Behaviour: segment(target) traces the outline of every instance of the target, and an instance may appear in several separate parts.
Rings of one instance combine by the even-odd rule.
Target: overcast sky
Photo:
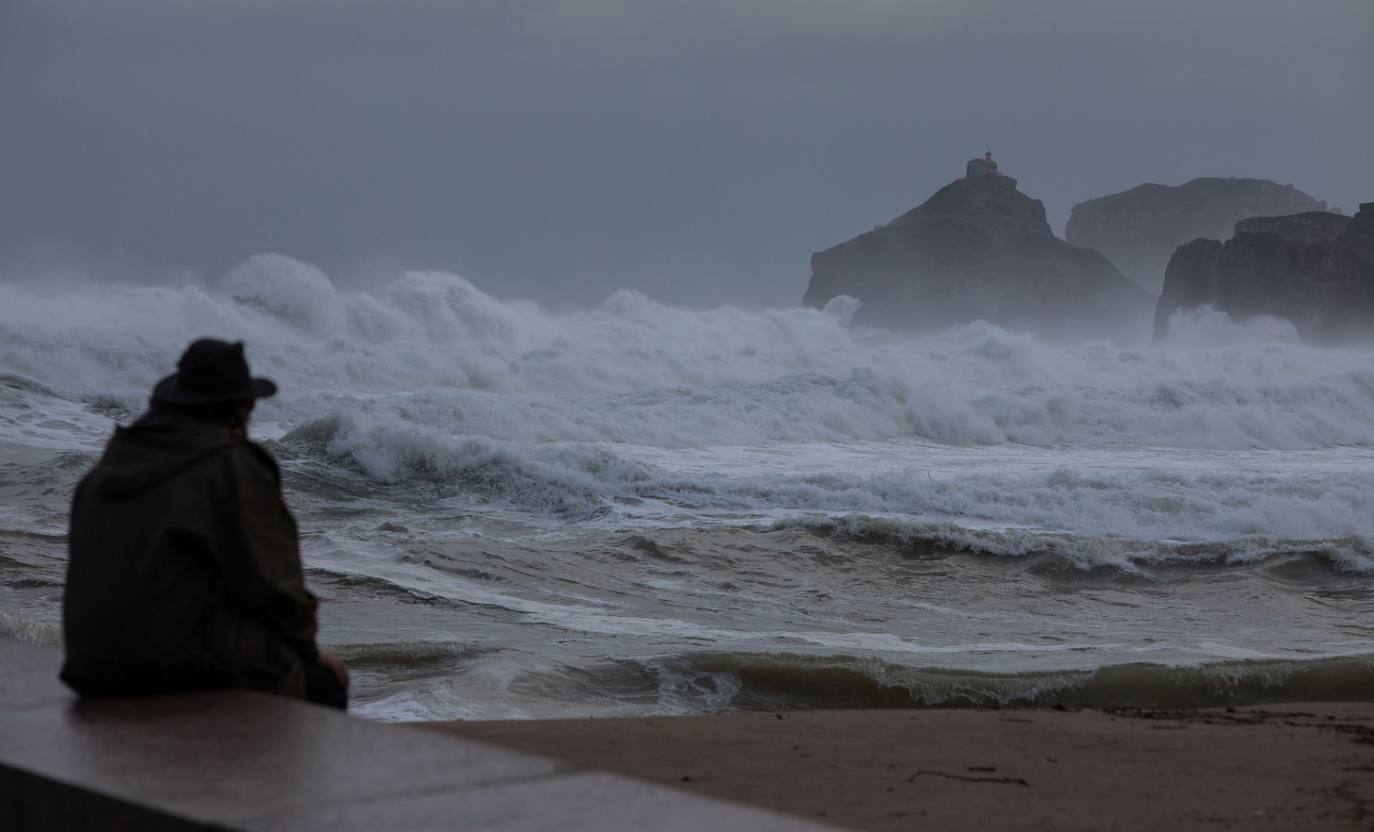
[[[989,149],[1025,192],[1044,201],[1059,233],[1073,203],[1148,181],[1176,184],[1198,175],[1265,177],[1293,184],[1348,211],[1374,198],[1374,2],[1367,0],[503,0],[460,2],[405,0],[0,0],[0,266],[12,277],[64,265],[126,280],[184,267],[212,276],[254,252],[274,251],[316,263],[346,282],[379,279],[411,266],[456,271],[497,295],[522,295],[554,304],[595,302],[621,286],[679,303],[797,304],[805,288],[810,254],[900,214],[961,173],[965,159]]]

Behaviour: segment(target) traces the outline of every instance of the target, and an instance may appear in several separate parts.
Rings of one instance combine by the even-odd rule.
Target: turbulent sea
[[[920,339],[849,327],[854,304],[835,301],[825,310],[679,309],[624,290],[594,308],[563,313],[493,297],[452,274],[411,272],[371,292],[344,292],[313,266],[261,255],[214,281],[183,286],[38,286],[0,280],[0,633],[57,644],[69,493],[117,423],[132,420],[188,341],[203,334],[245,339],[255,370],[278,380],[283,393],[257,410],[253,431],[283,462],[287,499],[299,519],[309,583],[323,599],[321,641],[353,666],[357,713],[403,720],[696,713],[741,708],[967,705],[1192,705],[1374,697],[1374,351],[1306,348],[1276,320],[1238,325],[1215,313],[1177,322],[1179,333],[1165,344],[1053,344],[978,323]]]

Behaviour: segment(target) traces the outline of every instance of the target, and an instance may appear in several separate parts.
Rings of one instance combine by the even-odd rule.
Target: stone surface
[[[1072,246],[1052,235],[1042,203],[1018,191],[1015,178],[990,175],[957,180],[942,188],[921,205],[885,225],[812,256],[812,278],[804,299],[808,306],[823,307],[836,296],[847,295],[862,302],[853,322],[916,332],[931,331],[981,319],[1050,337],[1121,335],[1137,330],[1145,334],[1152,305],[1150,297],[1124,277],[1098,252]]]
[[[1160,292],[1167,264],[1177,246],[1197,238],[1225,239],[1238,221],[1251,217],[1267,217],[1326,210],[1326,204],[1289,185],[1280,185],[1269,180],[1240,178],[1197,178],[1177,187],[1146,183],[1130,190],[1075,204],[1064,233],[1068,243],[1095,249],[1107,256],[1121,271],[1149,292]]]
[[[417,829],[685,829],[688,825],[727,829],[807,828],[800,822],[611,775],[594,774],[543,758],[406,726],[375,723],[287,699],[241,691],[79,703],[56,682],[59,652],[0,638],[0,661],[6,672],[0,686],[0,827],[8,832],[31,829]]]
[[[24,769],[190,817],[232,821],[263,813],[298,810],[383,791],[473,787],[518,777],[547,776],[557,768],[548,760],[477,745],[434,744],[415,729],[367,722],[324,709],[256,693],[232,692],[161,698],[132,699],[34,709],[27,714],[21,729],[0,738],[0,759],[22,761]]]
[[[0,830],[128,830],[132,832],[183,832],[187,830],[219,828],[94,791],[80,785],[61,782],[0,763]]]
[[[6,710],[57,703],[65,703],[71,700],[70,691],[57,679],[61,663],[60,654],[55,650],[4,637],[0,637],[0,692],[0,709]]]
[[[1236,224],[1234,235],[1224,243],[1214,240],[1196,240],[1178,248],[1168,264],[1165,283],[1155,316],[1156,338],[1167,334],[1171,318],[1179,311],[1209,305],[1239,320],[1264,314],[1291,320],[1304,341],[1315,343],[1344,343],[1369,339],[1374,333],[1374,203],[1364,203],[1354,218],[1320,212],[1279,217],[1247,219]]]

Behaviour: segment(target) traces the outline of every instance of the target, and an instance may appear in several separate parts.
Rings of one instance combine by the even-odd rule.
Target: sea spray
[[[1324,688],[1271,680],[1295,662],[1374,654],[1374,374],[1370,350],[1308,348],[1276,321],[1237,322],[1207,310],[1181,319],[1164,342],[1055,344],[979,322],[921,338],[848,326],[855,304],[834,302],[825,310],[674,307],[626,290],[589,309],[562,311],[495,297],[454,274],[406,273],[366,291],[343,291],[313,265],[261,255],[212,280],[157,286],[0,283],[0,605],[7,631],[47,640],[56,631],[69,492],[116,424],[131,421],[188,341],[203,334],[245,339],[254,368],[284,388],[254,413],[253,433],[281,459],[312,585],[325,598],[325,639],[358,661],[358,703],[365,713],[390,718],[694,712],[719,708],[839,702],[873,694],[909,703],[1094,703],[1180,696],[1213,703],[1315,694]],[[1252,661],[1228,688],[1229,661]],[[1332,677],[1339,691],[1367,673]]]

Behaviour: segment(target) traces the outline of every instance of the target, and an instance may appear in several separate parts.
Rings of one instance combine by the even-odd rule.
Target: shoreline
[[[551,757],[573,766],[615,772],[701,794],[854,829],[897,830],[925,824],[938,829],[1374,829],[1374,703],[1312,703],[1222,709],[1089,711],[1002,709],[742,712],[711,716],[422,723],[423,728]]]

